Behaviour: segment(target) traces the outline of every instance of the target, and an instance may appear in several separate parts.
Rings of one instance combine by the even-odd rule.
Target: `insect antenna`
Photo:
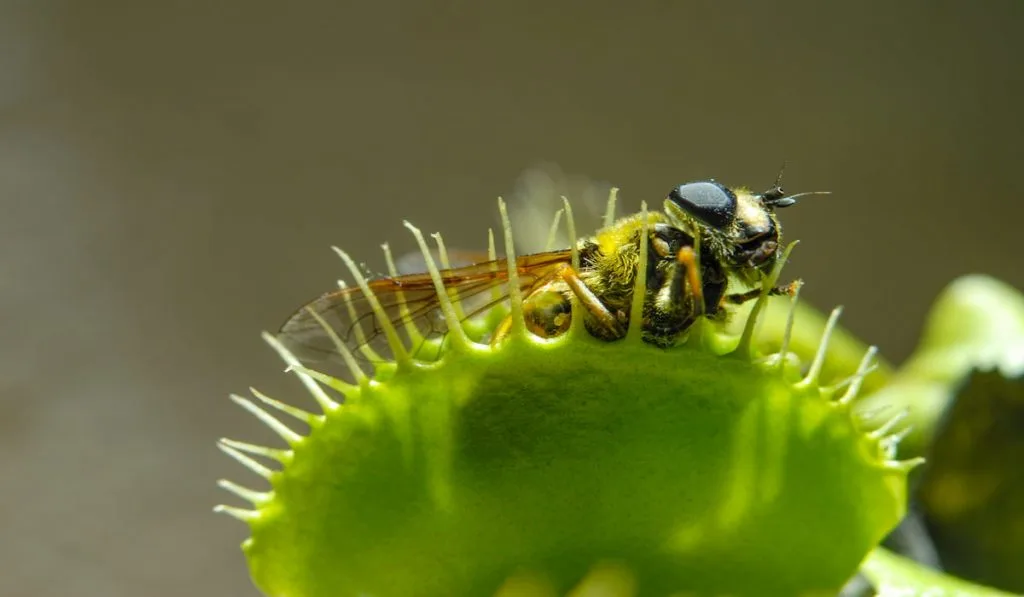
[[[762,195],[762,199],[767,206],[778,208],[787,207],[796,203],[798,198],[815,195],[831,195],[832,191],[811,191],[799,193],[793,195],[781,196],[776,197],[771,193],[777,189],[780,195],[782,191],[780,187],[776,187]]]
[[[805,192],[792,195],[786,195],[781,185],[783,176],[787,163],[784,161],[780,169],[775,182],[773,186],[759,196],[766,206],[777,208],[787,207],[795,204],[798,198],[813,195],[827,195],[832,193],[829,191],[821,191]]]

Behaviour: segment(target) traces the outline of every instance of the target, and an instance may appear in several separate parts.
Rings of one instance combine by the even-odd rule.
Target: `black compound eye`
[[[670,192],[668,198],[693,217],[710,226],[718,228],[726,228],[735,218],[737,206],[737,200],[735,194],[723,185],[714,181],[705,181],[681,184]]]

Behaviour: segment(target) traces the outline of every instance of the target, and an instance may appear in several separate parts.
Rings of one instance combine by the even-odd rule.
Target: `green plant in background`
[[[827,318],[788,299],[766,297],[779,272],[777,268],[756,304],[722,323],[699,320],[684,343],[667,350],[640,341],[641,302],[634,299],[627,337],[613,343],[597,340],[574,315],[568,333],[545,340],[530,334],[524,324],[515,266],[507,271],[511,300],[465,319],[459,295],[444,287],[431,253],[419,231],[411,227],[430,271],[448,333],[439,339],[423,338],[420,329],[398,323],[372,298],[375,320],[355,329],[356,336],[378,329],[387,341],[383,349],[331,336],[349,375],[335,376],[305,367],[282,343],[266,336],[317,401],[322,412],[308,413],[254,391],[255,400],[232,398],[279,433],[288,445],[281,450],[222,439],[221,448],[271,483],[264,493],[222,480],[221,485],[251,503],[250,508],[218,507],[249,525],[252,535],[243,545],[254,581],[268,596],[300,597],[740,595],[835,595],[859,568],[881,594],[1002,595],[928,570],[878,547],[907,513],[909,475],[941,428],[939,416],[973,368],[997,363],[1005,376],[1019,376],[1024,344],[1024,298],[988,279],[970,278],[955,284],[940,301],[919,354],[898,373],[837,326],[838,309]],[[494,345],[480,343],[509,315],[509,336]],[[360,268],[339,251],[365,295],[372,294]],[[309,428],[299,434],[269,412],[295,419]],[[505,218],[506,255],[515,255],[510,226]],[[642,264],[634,297],[647,294]],[[917,427],[902,450],[908,419]],[[970,492],[971,480],[945,481]],[[251,456],[268,458],[281,466],[271,469]],[[928,409],[919,409],[921,393],[929,395]],[[438,237],[442,265],[448,259]]]

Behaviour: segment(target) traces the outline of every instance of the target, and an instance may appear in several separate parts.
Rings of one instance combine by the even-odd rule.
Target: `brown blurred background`
[[[674,183],[707,177],[766,189],[785,160],[790,191],[828,189],[835,193],[784,212],[787,236],[803,240],[788,273],[806,278],[805,297],[821,307],[846,304],[845,324],[898,361],[910,352],[932,296],[955,275],[982,270],[1024,287],[1019,245],[1024,196],[1020,162],[1024,136],[1024,4],[1014,0],[979,2],[645,2],[325,2],[7,2],[0,3],[0,267],[0,596],[254,595],[238,545],[245,535],[243,525],[210,512],[212,504],[232,500],[213,486],[216,478],[251,479],[213,447],[218,436],[265,440],[268,433],[225,398],[252,384],[284,398],[301,394],[257,336],[311,296],[330,288],[343,268],[327,247],[335,243],[376,264],[380,241],[411,247],[400,220],[445,232],[449,245],[477,247],[495,216],[495,196],[509,192],[522,169],[543,160],[620,185],[625,208],[660,200]]]

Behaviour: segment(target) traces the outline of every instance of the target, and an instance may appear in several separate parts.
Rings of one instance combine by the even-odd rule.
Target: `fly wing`
[[[453,268],[459,268],[489,262],[488,252],[473,251],[456,248],[448,248],[445,253],[449,260],[449,265]],[[396,268],[399,275],[417,274],[427,270],[427,262],[422,251],[413,251],[399,257],[396,261]],[[430,249],[430,255],[435,263],[441,264],[441,253],[436,249]]]
[[[324,294],[294,313],[280,328],[277,336],[300,360],[309,364],[325,361],[340,361],[340,354],[331,333],[336,334],[339,340],[358,358],[371,361],[391,359],[393,355],[384,332],[382,318],[395,328],[407,349],[414,354],[418,348],[414,343],[439,337],[448,331],[431,275],[424,273],[374,279],[367,285],[379,303],[383,317],[378,316],[370,299],[356,286]],[[505,259],[440,271],[443,284],[453,297],[457,296],[462,315],[467,318],[507,301],[509,294],[507,264]],[[557,266],[570,261],[570,250],[521,256],[516,261],[520,288],[524,295],[554,273]]]
[[[556,212],[563,208],[562,196],[569,199],[573,212],[577,235],[588,234],[602,227],[612,186],[611,184],[591,179],[585,176],[569,174],[553,163],[541,163],[527,169],[517,179],[513,192],[508,196],[509,214],[516,237],[516,245],[527,253],[571,246],[564,220],[556,232],[552,247],[546,247],[550,227]]]

